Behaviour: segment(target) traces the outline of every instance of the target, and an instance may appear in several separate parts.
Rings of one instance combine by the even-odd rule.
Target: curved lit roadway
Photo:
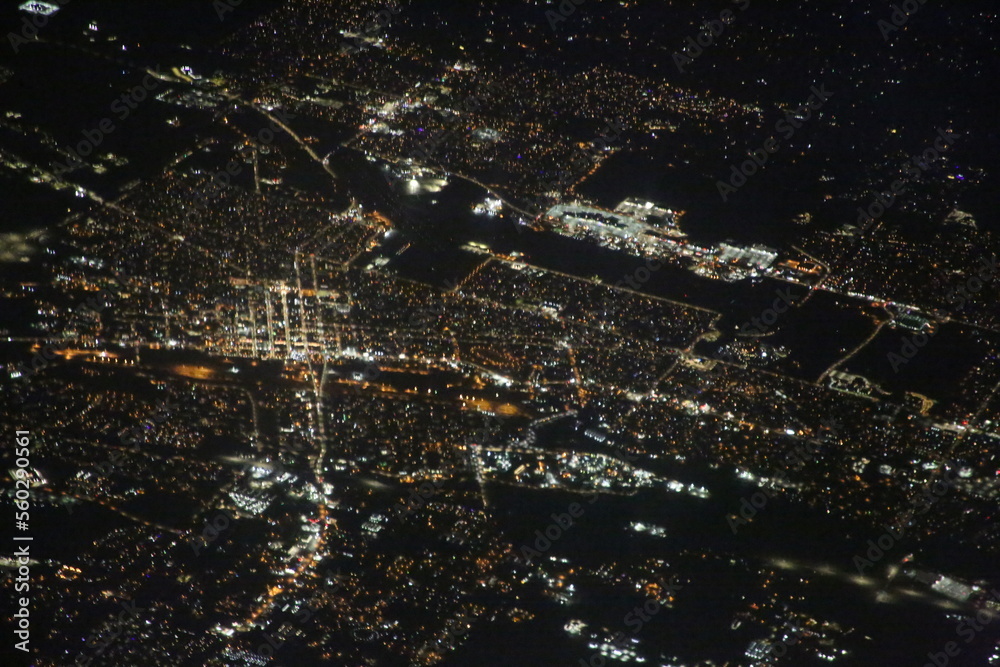
[[[836,361],[820,375],[816,382],[818,384],[822,383],[824,378],[841,366],[846,363],[859,353],[870,343],[874,340],[887,324],[890,324],[894,319],[893,314],[883,307],[883,309],[888,315],[888,319],[882,320],[877,320],[877,324],[873,331],[864,339],[842,357]]]
[[[229,92],[228,89],[222,89],[222,93],[228,100],[239,102],[248,106],[254,109],[269,119],[276,125],[281,128],[297,143],[309,154],[311,158],[319,164],[333,179],[337,179],[336,173],[330,168],[329,164],[325,161],[287,125],[268,111]]]

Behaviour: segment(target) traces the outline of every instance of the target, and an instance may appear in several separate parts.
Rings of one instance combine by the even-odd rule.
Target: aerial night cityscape
[[[11,0],[0,7],[0,500],[3,638],[0,667],[1000,667],[1000,138],[996,86],[1000,63],[1000,4],[977,0]]]

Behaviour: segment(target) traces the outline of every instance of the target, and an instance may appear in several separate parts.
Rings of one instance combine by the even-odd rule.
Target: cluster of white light
[[[43,2],[35,0],[30,0],[19,6],[20,10],[45,16],[49,16],[59,11],[60,7],[57,5],[46,2]]]

